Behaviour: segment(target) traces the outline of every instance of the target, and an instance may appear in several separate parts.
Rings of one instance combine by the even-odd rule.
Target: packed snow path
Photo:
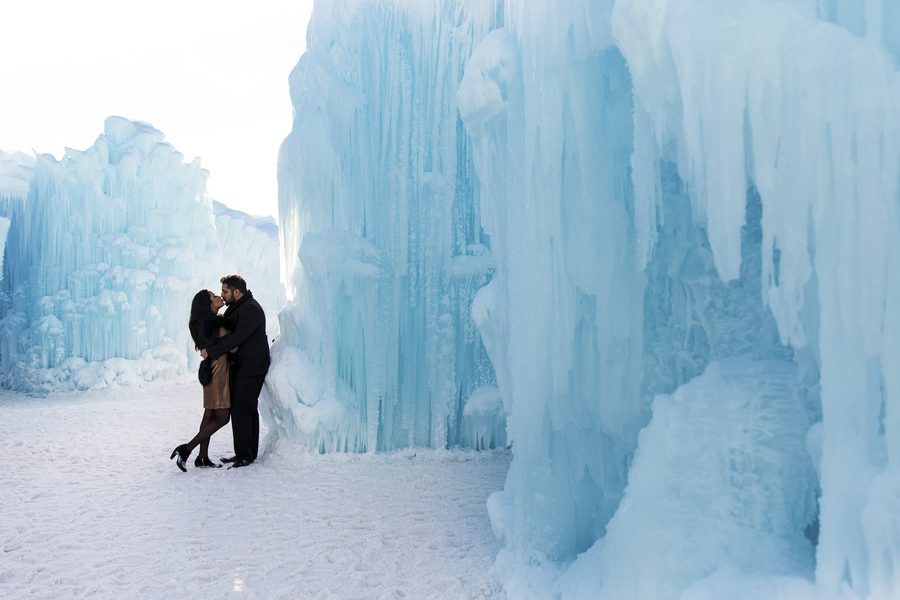
[[[417,449],[382,455],[313,455],[280,445],[268,448],[255,465],[237,470],[192,468],[195,451],[185,474],[168,457],[175,445],[187,441],[197,428],[202,411],[198,384],[182,382],[139,389],[57,395],[41,399],[0,392],[0,445],[4,459],[0,474],[0,597],[7,598],[375,598],[480,598],[497,593],[490,570],[499,547],[491,532],[485,506],[488,494],[502,487],[510,456],[506,452],[432,451]],[[214,435],[209,455],[214,458],[232,454],[230,425]]]

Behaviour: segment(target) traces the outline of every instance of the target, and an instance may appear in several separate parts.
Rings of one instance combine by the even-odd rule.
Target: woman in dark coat
[[[209,438],[230,421],[231,395],[229,376],[229,354],[217,357],[211,364],[204,364],[201,368],[201,377],[206,376],[210,380],[203,386],[203,397],[204,413],[198,434],[189,442],[176,447],[169,459],[177,457],[176,465],[185,472],[189,455],[196,446],[200,446],[199,454],[195,461],[195,467],[222,467],[208,459]],[[213,344],[220,338],[234,330],[233,322],[217,313],[225,305],[221,297],[208,290],[202,290],[193,297],[189,327],[197,351]]]

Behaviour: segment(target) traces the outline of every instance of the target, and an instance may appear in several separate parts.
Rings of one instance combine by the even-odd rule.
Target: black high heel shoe
[[[194,464],[196,468],[221,468],[223,465],[212,462],[208,457],[199,457],[199,456],[195,459]]]
[[[177,446],[170,456],[170,459],[177,457],[176,463],[179,469],[186,473],[186,462],[190,454],[186,444],[181,445]]]

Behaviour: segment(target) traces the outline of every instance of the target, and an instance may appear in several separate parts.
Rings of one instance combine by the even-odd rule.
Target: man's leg
[[[255,461],[258,455],[259,441],[259,423],[258,400],[259,391],[257,394],[257,400],[253,402],[254,408],[252,415],[253,422],[251,426],[251,445],[253,452],[253,458]]]
[[[246,376],[237,375],[234,380],[232,410],[233,435],[236,458],[251,462],[255,460],[258,454],[259,432],[258,398],[266,376]]]
[[[238,457],[238,433],[242,427],[240,411],[240,397],[239,392],[236,388],[236,376],[239,369],[239,365],[233,364],[229,370],[229,387],[231,395],[231,419],[233,438],[234,455],[228,459],[223,458],[222,462],[234,462]]]

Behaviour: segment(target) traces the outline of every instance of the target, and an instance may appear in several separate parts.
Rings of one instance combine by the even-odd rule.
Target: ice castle
[[[148,124],[111,116],[94,147],[55,158],[0,154],[0,234],[9,229],[0,298],[0,364],[4,385],[33,392],[130,384],[183,372],[194,355],[185,325],[190,296],[228,272],[252,272],[251,287],[270,315],[273,364],[263,395],[270,432],[317,452],[375,452],[407,447],[511,448],[514,457],[504,486],[486,505],[500,545],[495,571],[509,599],[897,599],[900,590],[900,2],[886,0],[317,0],[309,27],[307,50],[289,76],[294,123],[279,156],[279,227],[214,203],[205,190],[207,171],[185,159]]]
[[[289,303],[281,315],[276,368],[266,389],[275,431],[319,451],[390,449],[409,445],[490,447],[511,444],[514,459],[504,488],[487,503],[494,529],[503,546],[495,567],[509,598],[900,598],[900,203],[900,77],[900,3],[877,0],[725,0],[405,1],[317,1],[308,32],[308,48],[289,78],[296,121],[279,154],[279,203]]]
[[[4,387],[36,393],[65,389],[92,389],[164,379],[185,372],[188,364],[198,363],[186,325],[192,296],[201,288],[217,289],[222,274],[254,271],[250,283],[258,282],[257,296],[273,316],[284,301],[284,290],[279,280],[278,238],[269,225],[215,203],[206,192],[207,172],[196,159],[188,165],[160,131],[145,123],[110,116],[94,146],[82,152],[67,148],[61,161],[44,153],[29,161],[11,156],[6,159],[6,184],[0,207],[6,210],[9,225],[0,297],[0,362]],[[274,322],[270,334],[278,332]]]

